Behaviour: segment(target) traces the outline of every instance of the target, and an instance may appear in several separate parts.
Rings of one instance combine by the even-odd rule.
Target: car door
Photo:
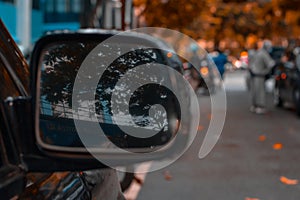
[[[13,109],[14,99],[29,99],[30,92],[29,87],[29,68],[22,54],[3,25],[0,20],[0,199],[90,199],[90,194],[80,174],[75,172],[51,173],[27,173],[27,165],[24,165],[20,156],[22,151],[20,142],[24,142],[20,138],[21,133],[18,129],[27,129],[24,127],[18,127],[19,116],[14,114]],[[26,116],[30,116],[29,112]]]
[[[9,71],[9,66],[7,61],[5,58],[9,55],[4,55],[4,54],[1,48],[0,65],[0,128],[0,193],[1,199],[6,199],[17,198],[22,191],[25,186],[25,173],[22,169],[18,167],[20,163],[18,148],[17,144],[13,137],[12,131],[13,127],[9,126],[10,123],[7,117],[4,104],[9,103],[9,99],[15,97],[19,96],[21,92],[18,89]]]
[[[278,67],[278,72],[276,72],[279,78],[278,82],[278,86],[280,91],[280,97],[285,101],[291,102],[291,91],[290,86],[291,88],[290,77],[290,73],[291,75],[289,63],[284,63],[283,65]]]
[[[15,83],[12,79],[10,74],[8,71],[13,69],[7,69],[11,66],[9,64],[5,65],[6,60],[0,60],[0,97],[1,101],[0,110],[0,195],[1,199],[68,199],[66,198],[75,199],[90,199],[89,192],[79,174],[74,172],[54,173],[31,173],[27,174],[22,168],[21,165],[19,147],[18,143],[14,134],[15,134],[12,119],[6,115],[10,112],[4,104],[10,104],[12,99],[20,96],[21,94],[17,88]],[[2,55],[1,58],[5,58]]]

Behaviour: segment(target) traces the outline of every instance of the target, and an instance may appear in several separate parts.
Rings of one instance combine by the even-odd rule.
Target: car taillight
[[[168,52],[167,55],[168,58],[170,58],[174,55],[173,54],[172,52]]]
[[[283,80],[287,78],[287,75],[284,73],[281,74],[281,79],[283,79]]]

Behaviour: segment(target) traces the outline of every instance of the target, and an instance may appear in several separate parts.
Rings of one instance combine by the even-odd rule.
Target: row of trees
[[[133,5],[139,10],[138,19],[141,26],[145,26],[164,27],[177,30],[186,34],[195,39],[201,39],[214,41],[215,43],[224,42],[228,48],[239,48],[244,47],[249,48],[261,38],[269,38],[279,45],[286,39],[294,39],[300,37],[300,15],[299,11],[300,7],[298,0],[291,0],[287,1],[283,0],[250,0],[246,1],[236,0],[170,0],[162,0],[158,1],[146,0],[135,0]]]

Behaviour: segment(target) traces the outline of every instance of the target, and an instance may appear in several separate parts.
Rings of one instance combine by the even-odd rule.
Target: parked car
[[[274,97],[274,101],[276,106],[280,107],[284,106],[284,103],[287,102],[291,103],[295,106],[297,115],[300,116],[300,71],[299,67],[296,67],[295,63],[290,61],[277,66],[275,70],[275,82]]]
[[[273,46],[272,48],[272,52],[271,50],[270,55],[274,60],[276,64],[275,64],[276,66],[281,64],[281,59],[285,52],[285,48],[280,46]]]
[[[0,84],[1,88],[0,99],[0,194],[1,199],[84,199],[97,198],[92,196],[96,181],[90,180],[100,178],[90,170],[107,170],[109,162],[112,166],[121,166],[146,161],[163,159],[186,147],[174,148],[177,144],[173,137],[179,138],[180,144],[187,144],[189,140],[188,127],[184,127],[185,135],[178,132],[181,117],[178,103],[172,93],[158,85],[150,84],[135,91],[129,103],[131,114],[135,119],[134,124],[128,124],[126,116],[124,123],[119,126],[111,121],[112,115],[107,102],[111,98],[110,87],[116,85],[116,77],[132,66],[122,56],[115,60],[106,73],[95,85],[96,93],[93,93],[95,101],[94,112],[90,112],[90,104],[86,101],[72,101],[75,89],[74,83],[79,68],[83,63],[87,55],[102,41],[116,34],[116,32],[109,32],[98,31],[69,33],[61,32],[45,36],[37,42],[32,53],[29,68],[24,57],[0,19]],[[122,37],[127,45],[142,38],[144,43],[156,48],[143,51],[141,49],[123,55],[137,64],[145,64],[153,62],[164,63],[179,70],[180,65],[174,55],[172,59],[165,56],[164,52],[159,50],[164,45],[151,37],[128,34]],[[161,124],[160,131],[151,137],[142,139],[123,132],[121,128],[128,128],[134,132],[136,125],[147,125],[151,119],[148,114],[151,105],[161,103],[167,113],[165,120]],[[75,93],[84,99],[92,89],[84,84]],[[101,66],[102,62],[101,58],[102,52],[92,55],[97,66]],[[110,182],[105,188],[103,182],[98,191],[110,189],[110,193],[114,193],[119,188],[110,188]],[[88,80],[93,76],[98,76],[98,71],[92,71],[91,75],[86,71],[81,75]],[[172,74],[163,71],[164,81],[174,78]],[[148,134],[149,130],[143,127],[138,129],[140,134]],[[104,135],[98,134],[94,128],[100,127],[105,131]],[[79,131],[83,131],[90,146],[80,136]],[[109,48],[120,47],[120,42],[104,47]],[[71,106],[77,103],[79,109],[72,112]],[[170,86],[180,89],[174,80]],[[75,123],[81,123],[83,130],[79,130]],[[119,94],[123,95],[124,91],[120,89]],[[149,154],[139,154],[145,151]],[[151,94],[147,93],[148,88]]]

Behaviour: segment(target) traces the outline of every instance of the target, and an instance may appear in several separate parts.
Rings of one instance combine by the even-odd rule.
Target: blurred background
[[[159,27],[163,27],[176,30],[186,34],[199,42],[200,46],[211,51],[218,44],[220,48],[230,50],[231,55],[239,56],[242,50],[246,48],[252,48],[254,44],[265,38],[271,39],[275,45],[287,46],[296,42],[300,34],[300,5],[298,0],[203,0],[160,0],[156,1],[146,0],[0,0],[0,16],[18,43],[25,48],[26,48],[34,42],[44,33],[51,30],[63,29],[76,30],[80,28],[98,28],[123,30],[146,26]]]

